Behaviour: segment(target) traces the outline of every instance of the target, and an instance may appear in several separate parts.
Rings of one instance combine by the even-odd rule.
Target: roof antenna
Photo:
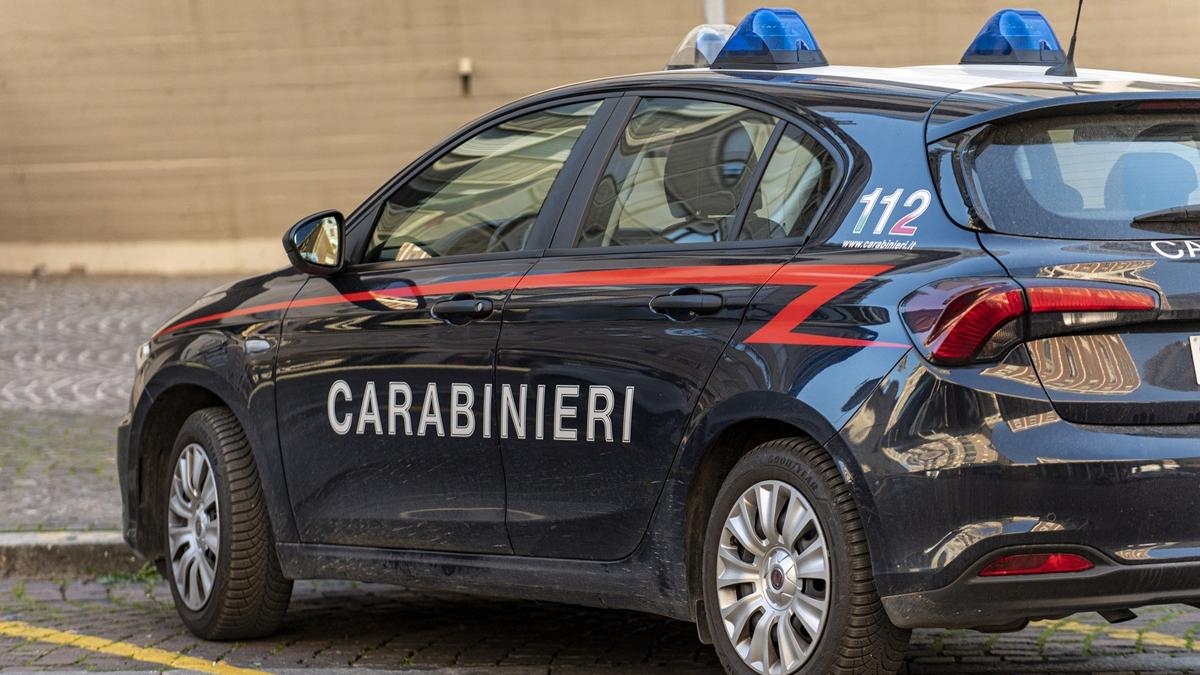
[[[1065,61],[1061,64],[1052,67],[1047,70],[1045,74],[1051,76],[1077,77],[1077,73],[1075,65],[1075,51],[1080,17],[1082,10],[1083,0],[1078,0],[1078,4],[1073,31]]]

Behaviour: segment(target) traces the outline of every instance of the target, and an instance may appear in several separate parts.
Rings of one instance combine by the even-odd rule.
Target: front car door
[[[618,129],[611,143],[594,152],[557,232],[554,246],[524,277],[506,303],[497,370],[499,438],[508,482],[508,526],[515,553],[526,555],[613,560],[629,555],[641,540],[688,421],[710,373],[735,332],[754,293],[797,252],[809,227],[825,204],[839,173],[833,153],[804,131],[773,116],[729,101],[670,97],[626,98],[610,125]],[[614,123],[624,114],[623,129]]]
[[[594,99],[510,114],[466,138],[395,185],[351,232],[351,242],[367,233],[356,261],[343,274],[308,280],[287,311],[276,372],[279,430],[288,486],[302,542],[310,543],[506,554],[510,549],[505,529],[505,488],[491,401],[501,310],[512,288],[530,268],[562,211],[552,208],[557,192],[569,189],[581,160],[570,159],[604,103]]]

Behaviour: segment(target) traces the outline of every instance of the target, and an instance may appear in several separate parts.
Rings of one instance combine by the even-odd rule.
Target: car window
[[[706,243],[730,240],[738,205],[755,167],[765,149],[778,120],[770,115],[723,103],[671,98],[648,98],[641,101],[626,126],[587,205],[576,246],[585,247]]]
[[[976,206],[994,230],[1009,234],[1082,239],[1136,239],[1154,235],[1132,220],[1153,211],[1200,204],[1200,118],[1192,113],[1164,113],[1154,112],[1047,117],[999,124],[981,133],[974,145],[969,170],[977,195]]]
[[[750,208],[739,235],[740,240],[778,239],[805,236],[811,228],[818,211],[831,191],[837,174],[837,165],[831,153],[811,136],[796,127],[789,127],[774,149],[753,195]]]
[[[581,134],[602,103],[597,101],[552,108],[507,120],[464,141],[400,187],[385,201],[363,262],[420,260],[439,257],[520,250],[525,244],[549,191]]]

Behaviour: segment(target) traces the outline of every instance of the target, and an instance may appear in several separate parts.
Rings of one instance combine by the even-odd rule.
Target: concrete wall
[[[276,242],[285,227],[306,213],[325,208],[349,210],[413,157],[459,125],[510,99],[560,84],[607,75],[659,69],[685,31],[703,19],[704,0],[261,0],[0,0],[0,202],[6,211],[0,225],[0,271],[26,270],[40,261],[56,268],[78,263],[92,270],[254,268],[282,261]],[[946,0],[807,1],[798,4],[833,63],[884,65],[955,62],[986,16],[1006,2]],[[1200,29],[1200,3],[1168,0],[1093,2],[1086,7],[1079,51],[1081,65],[1200,75],[1193,37]],[[1043,7],[1066,41],[1075,2],[1054,0]],[[461,94],[455,65],[463,56],[474,60],[473,94]],[[733,23],[758,2],[728,1],[727,18]]]

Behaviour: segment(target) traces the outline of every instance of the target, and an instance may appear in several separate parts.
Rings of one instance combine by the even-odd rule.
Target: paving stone
[[[39,657],[33,664],[37,666],[67,666],[81,662],[94,653],[82,649],[62,646]]]
[[[79,581],[73,581],[62,587],[62,595],[68,601],[96,601],[108,599],[108,589],[103,585],[92,583],[83,583]]]
[[[150,579],[114,578],[103,584],[76,580],[23,582],[0,578],[0,617],[261,669],[360,667],[390,669],[453,665],[467,672],[521,674],[720,673],[713,649],[699,644],[692,625],[630,612],[592,610],[545,603],[477,599],[456,594],[419,592],[378,584],[337,581],[298,582],[287,620],[274,638],[243,643],[209,643],[193,637],[181,625],[165,583]],[[135,347],[172,313],[223,279],[37,279],[0,278],[0,496],[0,530],[115,529],[121,524],[112,434],[126,407]],[[1041,622],[1017,633],[993,636],[967,631],[915,631],[908,664],[909,675],[1023,674],[1097,671],[1123,675],[1200,672],[1200,646],[1190,652],[1179,642],[1153,643],[1114,635],[1096,614],[1070,618],[1095,627],[1069,631],[1052,622]],[[158,666],[78,649],[0,636],[0,669],[157,670]],[[1200,636],[1200,609],[1176,605],[1138,609],[1139,618],[1118,627],[1176,637]]]

